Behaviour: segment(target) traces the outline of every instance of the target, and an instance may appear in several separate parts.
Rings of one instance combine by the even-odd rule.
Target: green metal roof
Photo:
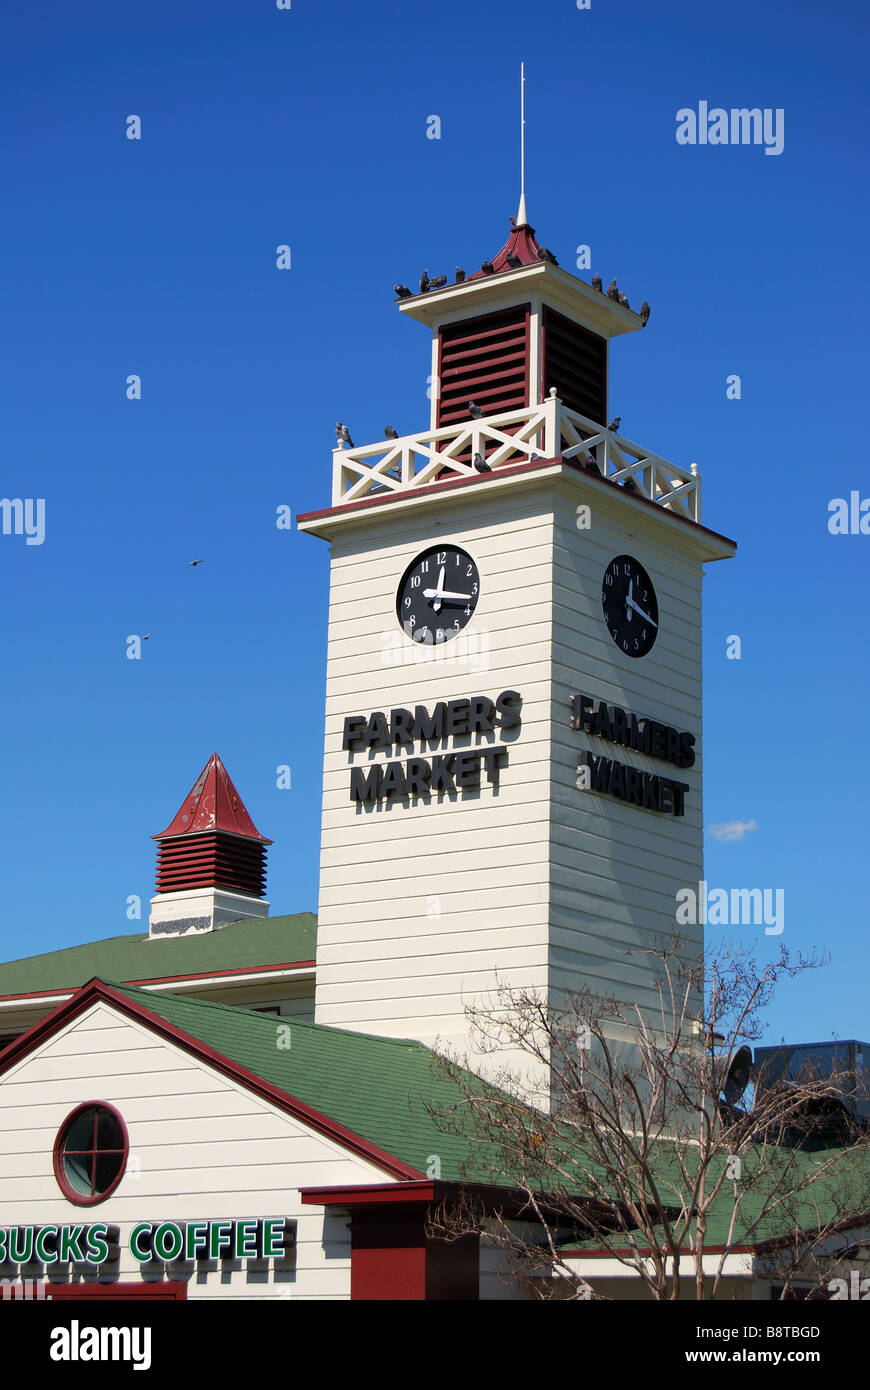
[[[121,981],[134,981],[290,964],[315,959],[317,919],[311,912],[290,915],[241,921],[201,935],[149,939],[146,933],[123,935],[0,964],[0,996],[78,988],[95,976]]]
[[[445,1180],[459,1179],[462,1161],[474,1158],[475,1180],[489,1182],[505,1181],[497,1169],[487,1166],[483,1145],[468,1138],[446,1134],[426,1114],[424,1102],[430,1100],[444,1107],[462,1101],[459,1087],[439,1074],[433,1053],[420,1042],[377,1037],[294,1019],[280,1019],[235,1006],[116,985],[117,991],[217,1052],[426,1175],[434,1155],[440,1159],[440,1177]],[[289,1028],[290,1048],[278,1047],[279,1029]],[[480,1092],[489,1089],[477,1077],[468,1079]]]

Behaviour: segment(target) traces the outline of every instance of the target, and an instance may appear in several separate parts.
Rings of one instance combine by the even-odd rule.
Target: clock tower
[[[608,412],[608,361],[611,339],[645,328],[648,316],[562,269],[522,220],[499,253],[472,276],[414,294],[397,286],[399,310],[432,330],[432,382],[430,427],[414,435],[335,451],[332,506],[300,517],[298,526],[331,544],[316,1016],[323,1024],[470,1049],[467,1006],[493,1000],[499,985],[537,990],[552,1001],[582,985],[641,1004],[655,1002],[650,968],[638,951],[674,927],[678,891],[702,881],[701,592],[704,563],[733,555],[735,544],[701,523],[701,478],[626,438]],[[702,951],[701,926],[694,930],[689,949]]]

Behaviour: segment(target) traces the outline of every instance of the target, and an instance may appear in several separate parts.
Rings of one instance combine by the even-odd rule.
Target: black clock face
[[[397,616],[404,631],[413,640],[425,645],[441,644],[452,640],[469,622],[475,610],[480,594],[480,580],[476,564],[466,552],[454,546],[447,545],[432,548],[419,555],[408,568],[402,578],[397,592]]]
[[[637,659],[650,651],[657,637],[659,616],[656,594],[651,579],[641,564],[630,555],[619,555],[607,565],[602,585],[602,603],[604,615],[611,638],[624,654]]]

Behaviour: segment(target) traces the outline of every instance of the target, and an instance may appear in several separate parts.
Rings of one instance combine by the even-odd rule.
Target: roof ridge
[[[237,1017],[241,1014],[274,1026],[276,1017],[244,1006],[174,994],[170,991],[158,993],[139,987],[94,976],[99,982],[110,986],[125,994],[130,994],[143,1001],[159,999],[171,999],[181,1005],[223,1012]],[[396,1038],[337,1027],[287,1015],[277,1016],[282,1022],[314,1032],[396,1045],[406,1048],[412,1048],[434,1054],[433,1049],[413,1038]]]

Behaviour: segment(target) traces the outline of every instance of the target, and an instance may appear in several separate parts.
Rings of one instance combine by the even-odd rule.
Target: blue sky
[[[760,950],[828,950],[831,964],[785,987],[769,1014],[770,1034],[794,1041],[870,1035],[866,998],[867,580],[870,537],[828,534],[828,501],[870,487],[857,407],[866,391],[867,15],[862,4],[697,6],[562,0],[421,6],[296,0],[288,12],[260,3],[155,4],[142,7],[46,4],[7,15],[3,49],[5,350],[2,368],[3,495],[46,498],[45,544],[0,535],[3,605],[2,958],[9,958],[131,930],[125,899],[153,892],[154,843],[212,750],[219,750],[261,830],[275,840],[268,882],[274,913],[316,907],[328,557],[321,542],[274,526],[276,506],[306,511],[328,503],[334,420],[347,420],[358,443],[379,438],[387,419],[403,434],[427,425],[428,333],[398,317],[390,287],[495,254],[516,208],[518,64],[527,62],[527,208],[540,239],[572,270],[576,245],[592,247],[592,268],[653,308],[648,330],[614,343],[610,401],[628,436],[704,475],[704,521],[740,542],[736,560],[709,567],[705,616],[706,822],[756,821],[741,841],[706,840],[709,884],[785,889],[785,932],[778,939],[741,928]],[[784,149],[677,145],[676,111],[708,104],[784,109]],[[152,632],[141,662],[125,659],[126,635]],[[125,399],[127,374],[142,376],[142,401]],[[275,269],[275,247],[292,246],[292,271]],[[740,374],[742,399],[726,401],[725,377]],[[142,140],[124,138],[128,114],[142,117]],[[292,790],[276,789],[275,768],[292,766]],[[742,660],[725,660],[728,635],[741,636]],[[441,116],[441,140],[426,139],[428,115]]]

